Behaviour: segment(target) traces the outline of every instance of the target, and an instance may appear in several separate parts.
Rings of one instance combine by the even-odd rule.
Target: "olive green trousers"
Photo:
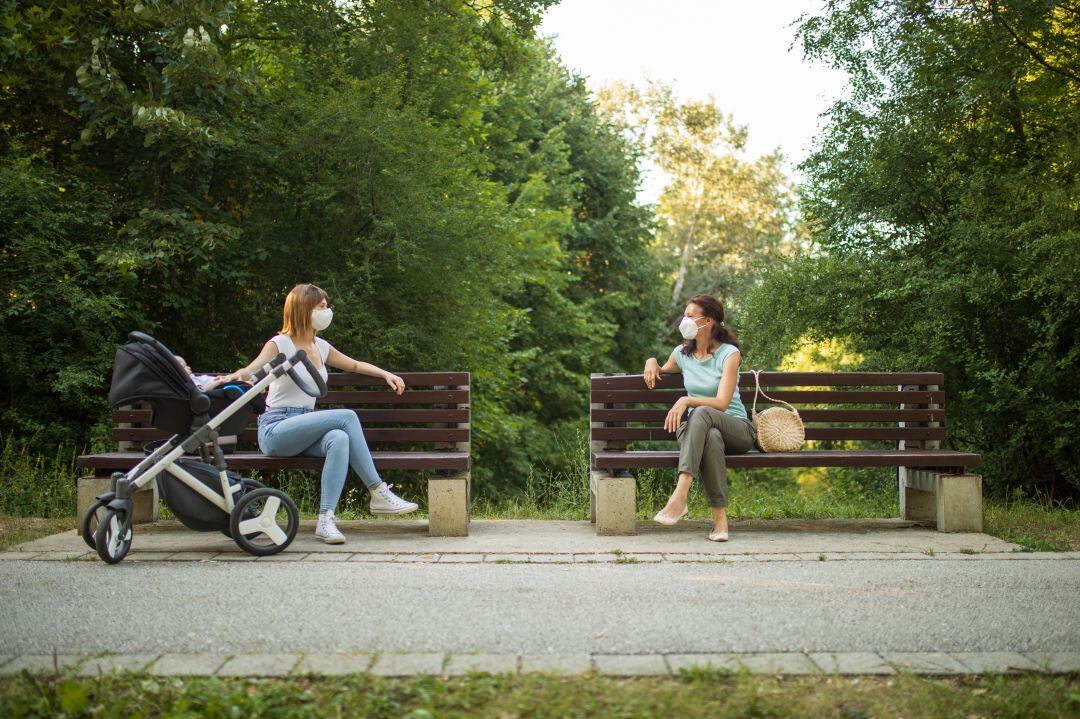
[[[678,468],[680,473],[686,473],[702,481],[710,508],[726,507],[728,503],[728,489],[725,454],[744,454],[756,448],[756,429],[750,421],[710,407],[694,407],[690,413],[688,419],[680,424],[676,432],[680,453]]]

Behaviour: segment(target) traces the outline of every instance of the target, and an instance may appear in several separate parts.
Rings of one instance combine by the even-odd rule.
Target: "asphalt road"
[[[1080,561],[1067,560],[973,561],[746,562],[726,564],[607,564],[599,565],[324,563],[129,562],[112,567],[93,562],[4,562],[0,567],[0,654],[66,652],[237,652],[433,651],[509,653],[638,653],[798,651],[1080,651]]]

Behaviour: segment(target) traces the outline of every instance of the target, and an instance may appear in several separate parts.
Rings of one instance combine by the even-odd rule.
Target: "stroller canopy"
[[[186,402],[198,391],[193,381],[174,356],[163,344],[147,335],[141,335],[142,339],[119,348],[116,353],[109,397],[110,405],[114,408],[140,401],[163,400],[180,400]]]

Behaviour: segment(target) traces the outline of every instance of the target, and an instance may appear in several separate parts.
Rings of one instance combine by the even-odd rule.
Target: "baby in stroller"
[[[199,389],[206,392],[211,390],[226,383],[227,380],[223,377],[217,377],[205,374],[200,375],[196,375],[183,357],[179,355],[174,355],[175,359],[180,363],[185,371]]]
[[[253,419],[253,404],[262,403],[262,393],[273,380],[287,373],[301,390],[317,398],[326,394],[326,385],[301,349],[289,357],[279,354],[252,375],[252,384],[232,382],[219,388],[197,385],[185,363],[157,340],[139,331],[128,335],[133,342],[117,350],[109,399],[113,408],[139,402],[150,404],[152,426],[174,434],[129,471],[113,473],[113,489],[99,496],[80,520],[80,532],[86,543],[111,565],[124,559],[132,542],[132,494],[156,479],[161,496],[180,521],[196,531],[222,531],[244,550],[257,556],[281,552],[293,541],[300,521],[295,503],[283,492],[229,471],[219,442],[221,434],[235,434]],[[301,377],[294,368],[303,363],[316,386]],[[182,456],[197,451],[201,459]]]

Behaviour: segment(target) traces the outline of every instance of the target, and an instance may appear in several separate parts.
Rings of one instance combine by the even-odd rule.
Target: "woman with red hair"
[[[334,511],[343,490],[349,466],[355,471],[371,494],[370,511],[375,514],[402,514],[415,511],[418,505],[399,498],[380,477],[375,467],[357,413],[348,409],[314,409],[315,400],[303,392],[287,374],[271,383],[267,398],[267,409],[259,418],[258,440],[261,452],[271,456],[314,456],[327,458],[322,469],[319,519],[315,531],[316,537],[330,544],[342,544],[346,539],[337,527]],[[406,387],[400,377],[368,363],[355,360],[339,351],[316,334],[328,327],[333,317],[326,292],[313,284],[298,284],[290,291],[285,300],[282,331],[265,344],[258,356],[247,366],[223,379],[230,381],[246,381],[280,352],[290,356],[298,349],[304,349],[325,382],[328,375],[326,367],[383,378],[391,389],[400,395]],[[310,383],[311,377],[302,365],[295,369]]]

